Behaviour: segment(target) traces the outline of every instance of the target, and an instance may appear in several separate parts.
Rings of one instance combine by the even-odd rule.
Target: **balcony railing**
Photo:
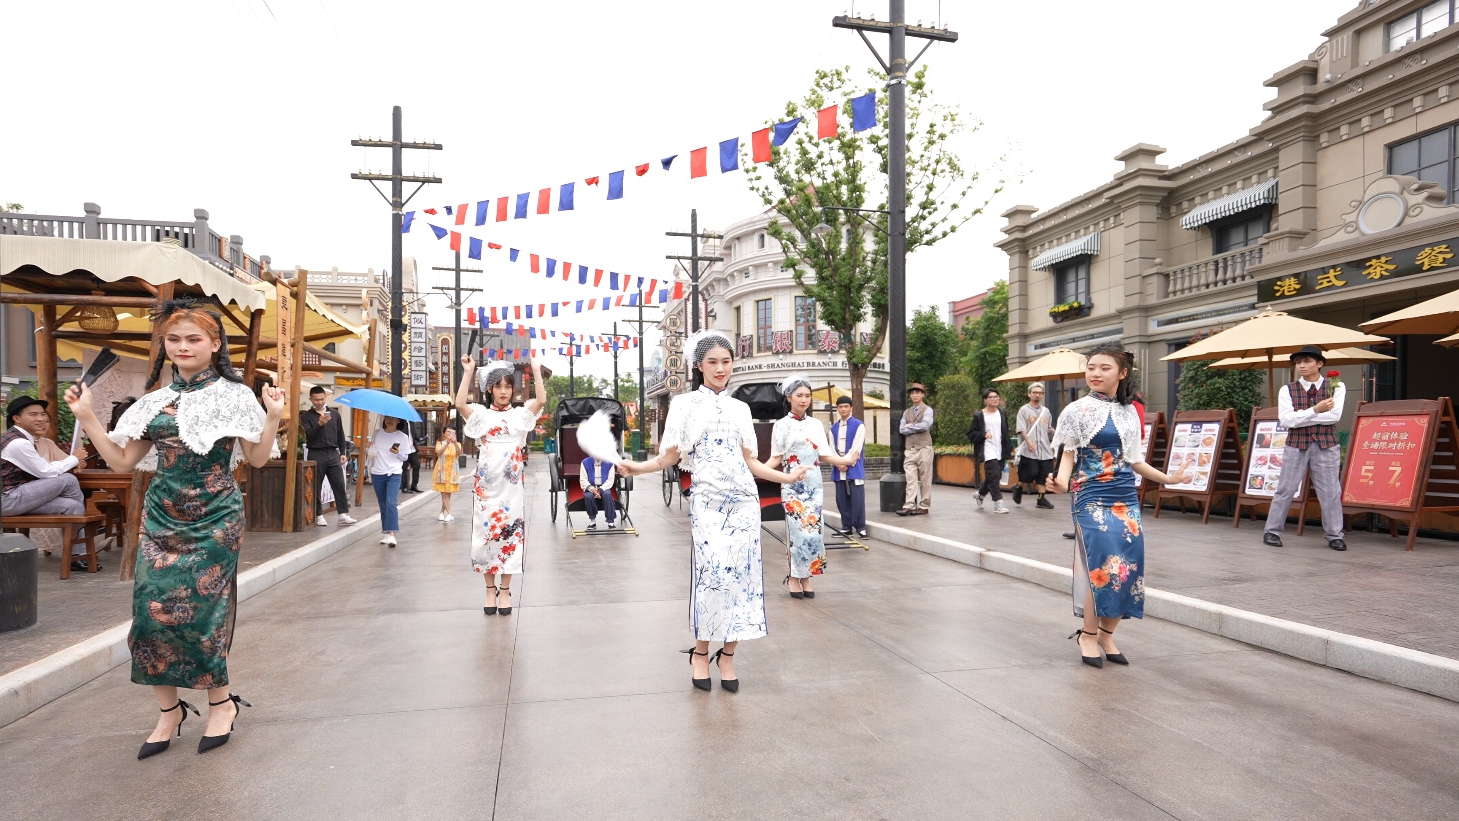
[[[220,267],[230,266],[244,271],[255,278],[259,277],[262,267],[260,262],[242,251],[242,237],[223,237],[209,228],[207,210],[195,209],[193,223],[101,218],[99,206],[86,202],[83,217],[7,213],[0,213],[0,234],[144,242],[159,242],[175,239],[182,247]]]
[[[1250,268],[1257,266],[1262,260],[1262,246],[1258,245],[1236,250],[1188,265],[1166,271],[1168,297],[1177,297],[1205,291],[1220,289],[1254,279],[1248,272]]]

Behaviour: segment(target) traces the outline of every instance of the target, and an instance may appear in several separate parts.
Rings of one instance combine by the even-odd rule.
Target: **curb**
[[[126,641],[130,628],[130,620],[0,677],[0,727],[6,726],[130,660],[130,654]],[[239,574],[238,593],[240,602],[254,596],[334,554],[367,538],[374,533],[368,526],[379,521],[378,512],[341,531],[323,537]],[[435,495],[432,491],[397,506],[402,514]]]
[[[1147,587],[1145,614],[1302,660],[1453,701],[1459,701],[1459,661],[1449,658],[1214,603]],[[1072,584],[1072,569],[880,523],[868,522],[868,533],[879,540],[1040,585],[1067,594]],[[824,519],[840,522],[839,514],[825,510]]]

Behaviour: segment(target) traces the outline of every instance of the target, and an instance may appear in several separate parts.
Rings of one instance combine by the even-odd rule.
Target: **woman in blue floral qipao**
[[[1188,468],[1174,478],[1144,462],[1138,413],[1132,405],[1134,393],[1129,378],[1134,363],[1131,355],[1119,346],[1103,346],[1089,354],[1085,378],[1091,393],[1067,406],[1059,417],[1055,439],[1065,447],[1057,476],[1051,476],[1047,488],[1056,494],[1072,487],[1076,542],[1072,592],[1075,616],[1083,618],[1083,626],[1069,638],[1077,638],[1083,663],[1100,668],[1105,660],[1122,665],[1129,663],[1114,643],[1114,632],[1122,619],[1143,617],[1145,557],[1139,496],[1133,479],[1136,472],[1149,481],[1174,485],[1186,480]]]

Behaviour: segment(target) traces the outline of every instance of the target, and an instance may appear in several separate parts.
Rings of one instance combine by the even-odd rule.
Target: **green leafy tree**
[[[998,280],[980,303],[984,311],[977,319],[964,324],[961,335],[967,346],[961,367],[980,388],[995,387],[993,379],[1007,372],[1009,351],[1007,339],[1009,317],[1008,304],[1009,299],[1008,284],[1006,280]]]
[[[1235,409],[1240,433],[1247,433],[1251,408],[1262,406],[1265,372],[1257,370],[1230,370],[1209,368],[1214,360],[1183,361],[1177,383],[1177,408],[1182,411]]]
[[[885,93],[877,95],[878,126],[861,132],[844,130],[835,138],[819,140],[811,128],[801,127],[785,145],[774,147],[769,164],[743,163],[751,190],[776,212],[766,231],[780,243],[785,255],[783,267],[791,271],[804,293],[816,300],[820,325],[839,334],[846,346],[854,413],[863,415],[863,380],[886,338],[888,312],[886,215],[878,215],[869,229],[865,216],[824,210],[828,206],[886,211],[890,142]],[[966,120],[956,108],[933,103],[924,65],[907,81],[907,252],[930,246],[950,235],[985,208],[986,201],[973,208],[963,207],[978,179],[947,146],[948,139],[977,124]],[[815,122],[815,112],[831,101],[842,101],[849,120],[851,97],[886,87],[886,74],[872,70],[865,85],[858,85],[847,68],[817,71],[810,90],[803,100],[787,102],[782,119],[800,118],[807,124]],[[858,332],[869,323],[870,344],[862,344]],[[818,235],[813,229],[824,222],[830,230]],[[990,197],[1003,189],[1001,179]]]
[[[9,213],[16,213],[24,211],[24,206],[19,203],[12,202],[10,203],[0,203],[0,212]]]
[[[971,378],[963,374],[947,374],[940,379],[934,405],[935,411],[935,421],[933,433],[934,444],[941,446],[967,445],[966,433],[974,414],[981,406],[980,391]]]
[[[943,321],[935,307],[916,309],[907,334],[907,382],[922,382],[932,394],[938,391],[939,380],[957,367],[958,334],[949,324]]]

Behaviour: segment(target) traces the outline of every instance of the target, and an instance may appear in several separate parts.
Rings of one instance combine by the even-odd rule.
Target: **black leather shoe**
[[[1347,547],[1345,541],[1342,539],[1334,539],[1329,541],[1328,545],[1330,549],[1337,551],[1346,551]]]
[[[739,684],[738,679],[725,679],[721,678],[721,685],[724,690],[732,693],[737,692]],[[719,661],[721,656],[728,657],[733,657],[734,653],[727,653],[721,648],[710,659],[711,663],[720,666]]]
[[[707,692],[711,690],[711,678],[707,677],[702,679],[694,678],[691,670],[691,679],[693,686],[697,689]],[[693,657],[697,655],[702,656],[708,656],[707,651],[700,652],[692,648],[680,652],[685,653],[690,655],[691,669],[693,662]]]
[[[1071,532],[1067,532],[1061,534],[1063,538],[1071,540],[1075,538],[1075,534]]]
[[[1263,533],[1263,543],[1268,546],[1278,547],[1282,547],[1283,545],[1282,539],[1277,534],[1271,533]]]
[[[913,511],[907,508],[903,508],[896,511],[895,510],[895,514],[899,516],[905,516],[912,515]]]
[[[1016,484],[1013,488],[1011,493],[1012,501],[1016,504],[1021,505],[1021,503],[1023,492],[1022,486]]]
[[[1054,506],[1045,498],[1039,498],[1036,503],[1036,507],[1042,509],[1054,509]]]
[[[228,743],[241,706],[252,706],[249,702],[235,694],[219,702],[209,702],[210,708],[233,702],[235,715],[230,724],[229,732],[219,736],[202,736],[199,740],[198,753],[204,753]]]
[[[71,560],[71,571],[90,572],[89,564],[85,561],[79,560]],[[99,572],[105,568],[99,563],[97,565],[97,572]]]
[[[145,759],[169,749],[171,738],[157,742],[145,742],[140,749],[138,756],[139,760]],[[182,708],[182,716],[176,728],[175,737],[180,738],[182,733],[182,725],[186,719],[188,711],[192,711],[195,715],[200,715],[197,709],[187,702],[180,700],[174,706],[160,712],[169,712]]]

